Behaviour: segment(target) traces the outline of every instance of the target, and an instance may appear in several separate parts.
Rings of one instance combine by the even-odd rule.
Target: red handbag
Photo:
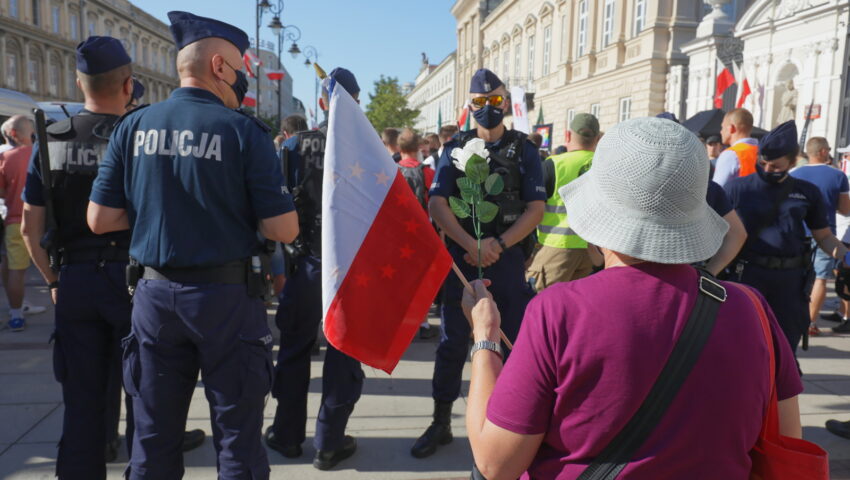
[[[768,318],[758,297],[747,287],[735,285],[752,300],[758,313],[770,355],[770,388],[771,394],[767,410],[758,439],[750,454],[752,462],[751,480],[829,480],[829,465],[827,452],[816,444],[805,440],[783,436],[779,432],[778,402],[775,381],[775,361],[773,339]]]

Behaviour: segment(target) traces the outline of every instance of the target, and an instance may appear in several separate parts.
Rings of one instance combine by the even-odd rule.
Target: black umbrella
[[[681,124],[686,128],[702,138],[706,140],[709,136],[716,135],[720,135],[722,121],[725,115],[724,111],[720,109],[714,109],[699,112],[686,120]],[[754,138],[760,138],[769,132],[758,127],[753,127],[751,135]]]

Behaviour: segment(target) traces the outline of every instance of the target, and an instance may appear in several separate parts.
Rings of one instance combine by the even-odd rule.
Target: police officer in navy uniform
[[[23,197],[24,203],[23,235],[31,256],[47,283],[55,304],[54,363],[55,376],[62,385],[65,407],[62,433],[56,467],[57,476],[62,479],[101,479],[106,477],[105,463],[117,457],[117,435],[121,397],[121,339],[130,332],[130,299],[124,286],[124,269],[128,262],[129,230],[122,230],[103,235],[95,235],[86,224],[86,209],[91,188],[114,125],[133,98],[132,62],[120,42],[115,38],[92,36],[78,45],[76,51],[77,82],[85,97],[85,108],[76,116],[54,123],[47,128],[54,219],[59,229],[50,235],[60,253],[58,273],[52,269],[47,253],[40,243],[45,233],[47,214],[41,168],[41,156],[36,148],[30,163]],[[197,430],[188,435],[192,447],[203,443],[204,431]],[[133,427],[132,417],[128,414],[127,431],[129,435]]]
[[[542,180],[542,167],[537,148],[521,132],[507,129],[503,124],[503,117],[509,106],[506,87],[494,73],[486,69],[479,69],[472,78],[470,89],[471,96],[470,107],[478,125],[477,129],[460,133],[445,145],[430,192],[429,209],[432,218],[449,238],[449,251],[467,278],[476,278],[478,252],[471,222],[458,220],[449,208],[448,197],[460,195],[455,181],[464,174],[453,165],[451,154],[453,149],[462,147],[474,137],[483,139],[490,154],[490,170],[502,175],[506,187],[499,196],[487,198],[499,206],[499,213],[493,222],[482,224],[481,259],[485,277],[492,281],[491,291],[502,315],[502,329],[512,342],[516,337],[525,308],[533,293],[525,278],[525,262],[535,241],[531,236],[543,216],[546,193]],[[463,287],[456,275],[450,273],[444,285],[444,296],[441,310],[442,334],[436,357],[432,387],[435,404],[433,422],[412,448],[411,455],[420,458],[432,455],[439,446],[453,441],[450,424],[452,404],[460,394],[462,371],[469,347],[470,328],[460,306]]]
[[[144,268],[135,290],[131,334],[124,340],[124,385],[133,402],[135,429],[127,476],[130,480],[180,478],[184,472],[181,445],[190,401],[200,371],[209,403],[220,479],[268,479],[270,470],[261,439],[264,400],[272,384],[271,334],[266,321],[257,231],[270,241],[291,242],[299,230],[291,198],[283,192],[280,165],[267,129],[257,120],[236,110],[246,93],[247,79],[241,70],[243,54],[249,43],[246,33],[228,24],[182,12],[170,12],[171,31],[178,49],[177,66],[181,86],[166,101],[132,111],[115,128],[93,186],[88,209],[88,224],[96,234],[133,228],[130,246],[131,266],[137,261]],[[139,270],[130,268],[130,278]]]
[[[733,206],[737,211],[747,230],[748,238],[737,260],[731,267],[737,281],[756,287],[765,297],[774,312],[794,352],[810,321],[808,309],[812,277],[810,267],[811,255],[806,226],[820,248],[833,257],[849,263],[848,250],[831,232],[827,218],[828,207],[819,189],[813,183],[791,177],[788,172],[794,167],[799,149],[796,125],[792,120],[780,125],[770,132],[760,141],[757,174],[732,180],[724,187]]]
[[[301,455],[305,434],[310,373],[311,350],[317,338],[317,332],[322,316],[321,259],[321,223],[323,166],[327,125],[325,121],[318,130],[301,132],[285,141],[281,153],[289,188],[292,193],[299,217],[300,235],[287,249],[294,271],[282,291],[276,321],[281,333],[281,343],[275,372],[274,395],[278,402],[274,423],[265,433],[267,446],[292,459]],[[314,445],[317,451],[313,464],[316,469],[329,470],[356,451],[356,440],[345,433],[347,422],[361,394],[364,376],[360,363],[328,344],[323,368],[322,383],[322,400],[317,419]],[[346,68],[336,68],[329,75],[357,101],[360,89],[354,75]],[[326,111],[329,103],[327,92],[323,90],[322,109]]]

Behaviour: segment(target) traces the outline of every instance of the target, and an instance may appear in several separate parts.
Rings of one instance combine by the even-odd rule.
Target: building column
[[[0,32],[0,85],[6,85],[6,68],[7,63],[6,54],[6,32]]]

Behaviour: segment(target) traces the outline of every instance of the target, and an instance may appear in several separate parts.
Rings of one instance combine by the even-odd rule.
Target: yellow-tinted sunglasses
[[[470,103],[477,108],[484,108],[487,104],[498,107],[502,105],[504,101],[504,95],[491,95],[493,96],[479,97],[475,97],[470,100]]]

